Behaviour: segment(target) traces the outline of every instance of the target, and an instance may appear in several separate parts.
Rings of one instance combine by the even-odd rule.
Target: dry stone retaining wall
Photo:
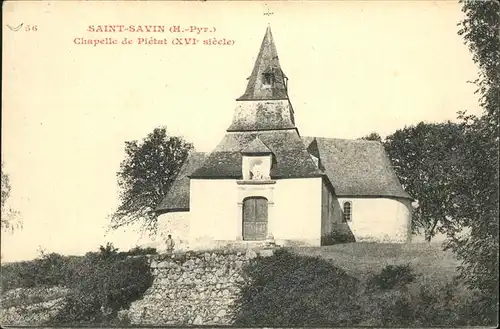
[[[232,324],[235,310],[235,302],[239,295],[241,284],[245,283],[245,279],[242,269],[249,259],[256,257],[258,253],[263,256],[272,255],[272,250],[254,251],[250,249],[246,251],[237,251],[190,253],[172,258],[160,259],[152,259],[151,264],[155,278],[152,285],[146,292],[143,298],[133,303],[129,309],[120,312],[119,317],[127,317],[131,324],[197,325],[227,325]]]

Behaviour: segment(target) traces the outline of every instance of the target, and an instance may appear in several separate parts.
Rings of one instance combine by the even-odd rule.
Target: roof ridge
[[[328,140],[347,141],[353,142],[368,143],[374,143],[383,144],[379,141],[362,139],[360,138],[343,138],[331,137],[311,136],[301,136],[301,138],[306,139],[311,139],[311,141],[315,139],[318,140]]]

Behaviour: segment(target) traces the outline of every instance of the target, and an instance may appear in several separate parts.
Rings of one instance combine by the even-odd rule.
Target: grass
[[[380,272],[386,265],[400,265],[409,264],[419,276],[419,281],[440,285],[451,281],[458,273],[456,269],[459,263],[451,252],[443,251],[439,244],[416,244],[362,243],[358,242],[319,247],[296,247],[290,248],[290,251],[298,255],[318,257],[324,259],[347,272],[350,275],[364,281],[373,275]]]
[[[456,287],[456,298],[465,299],[470,298],[472,294],[461,280],[456,278],[458,274],[457,267],[460,263],[451,251],[443,251],[440,243],[416,243],[402,244],[380,243],[349,243],[318,247],[296,247],[288,249],[296,255],[318,257],[343,270],[348,274],[367,284],[373,276],[379,273],[388,265],[409,265],[416,276],[416,280],[407,286],[414,293],[422,287],[427,287],[431,289],[445,289],[445,285],[452,284]]]
[[[247,276],[251,278],[244,287],[242,296],[238,302],[240,311],[236,324],[243,326],[277,326],[281,327],[323,326],[373,326],[377,327],[440,326],[454,327],[468,325],[479,325],[480,321],[471,317],[472,295],[456,277],[458,261],[450,253],[442,251],[439,245],[411,244],[350,243],[323,247],[290,247],[277,251],[273,257],[253,260],[244,270]]]
[[[256,326],[274,324],[278,326],[313,325],[435,325],[464,323],[464,318],[454,318],[455,310],[464,305],[470,294],[455,278],[459,263],[450,252],[444,252],[439,244],[406,244],[347,243],[321,247],[289,247],[276,250],[275,256],[251,259],[245,273],[252,279],[243,291],[243,297],[240,301],[245,307],[240,310],[238,325]],[[2,285],[10,288],[23,287],[27,293],[9,295],[5,290],[1,307],[36,303],[62,296],[56,288],[52,295],[38,290],[38,283],[47,281],[45,277],[69,279],[73,284],[74,292],[81,291],[60,315],[65,317],[55,319],[53,323],[101,323],[99,305],[93,303],[106,300],[107,292],[103,295],[99,287],[108,286],[116,287],[119,291],[111,291],[121,300],[120,308],[142,295],[148,285],[122,296],[122,288],[144,277],[144,270],[136,271],[128,267],[115,267],[123,263],[112,261],[117,254],[106,261],[102,253],[91,253],[75,260],[54,255],[36,261],[2,266]],[[416,276],[404,288],[368,289],[370,280],[381,273],[387,265],[407,265]],[[230,247],[208,249],[176,254],[175,259],[180,260],[191,257],[191,253],[198,256],[205,253],[228,254],[247,251],[240,244]],[[90,319],[81,316],[75,318],[72,309],[86,309],[86,313],[97,317]],[[157,260],[162,260],[162,254],[151,257]],[[140,260],[126,258],[128,263]],[[70,270],[68,275],[60,274]],[[453,296],[448,302],[447,295]],[[143,264],[145,269],[150,267]]]

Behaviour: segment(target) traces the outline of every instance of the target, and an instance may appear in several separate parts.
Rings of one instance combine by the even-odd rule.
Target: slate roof
[[[286,87],[286,80],[287,78],[283,72],[280,65],[276,47],[272,35],[270,27],[268,25],[265,35],[261,44],[261,47],[255,62],[253,70],[248,80],[246,91],[238,100],[255,100],[288,99]],[[274,76],[274,82],[271,88],[263,88],[262,79],[264,73],[272,73]]]
[[[273,152],[262,142],[258,136],[254,139],[254,140],[245,147],[241,152],[241,154],[269,154]]]
[[[322,177],[333,186],[338,196],[368,196],[411,198],[403,189],[381,144],[374,141],[305,137],[301,138],[294,124],[293,110],[285,106],[282,101],[268,101],[288,99],[286,88],[286,78],[281,69],[271,31],[268,26],[244,95],[237,100],[248,105],[247,101],[257,101],[255,107],[243,107],[236,110],[249,110],[251,115],[243,115],[231,125],[223,139],[210,154],[194,152],[189,155],[164,199],[156,209],[158,213],[189,210],[190,179],[242,179],[242,155],[248,153],[259,154],[272,152],[273,156],[273,166],[270,173],[272,179]],[[275,79],[273,86],[263,88],[262,74],[273,72]],[[319,158],[317,167],[312,156]],[[289,117],[282,114],[289,110],[291,111]]]
[[[336,195],[340,197],[359,196],[412,198],[403,189],[381,144],[375,141],[339,139],[316,137],[300,137],[292,131],[276,131],[272,132],[246,133],[228,133],[217,147],[211,154],[198,152],[191,154],[183,166],[176,180],[161,203],[156,210],[160,213],[189,210],[189,189],[190,185],[189,174],[193,178],[241,178],[241,154],[239,150],[251,144],[258,137],[264,143],[276,154],[277,163],[271,174],[272,178],[311,177],[318,177],[325,173],[334,187]],[[308,153],[303,151],[307,148],[312,154],[320,159],[320,170],[315,167]]]
[[[242,177],[242,156],[241,151],[246,148],[258,137],[273,154],[276,162],[271,170],[271,178],[294,178],[317,177],[323,176],[325,174],[317,168],[306,149],[296,129],[288,130],[261,131],[241,132],[228,132],[219,144],[208,157],[201,167],[196,170],[191,174],[191,178],[233,178],[238,179]]]
[[[335,189],[335,193],[339,196],[377,196],[396,197],[412,199],[410,195],[404,191],[394,171],[390,160],[381,143],[376,141],[358,140],[312,137],[302,137],[306,146],[310,150],[318,153],[320,161],[320,165],[324,170]]]
[[[189,206],[190,180],[188,176],[196,169],[203,164],[208,154],[201,152],[191,152],[188,156],[181,168],[176,178],[162,201],[155,210],[156,212],[161,213],[176,211],[189,211]]]

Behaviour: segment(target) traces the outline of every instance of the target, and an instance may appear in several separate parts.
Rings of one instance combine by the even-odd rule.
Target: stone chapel
[[[333,243],[338,236],[347,237],[354,241],[391,242],[409,242],[411,235],[412,199],[403,189],[380,142],[373,141],[301,136],[294,118],[294,110],[288,95],[288,78],[282,70],[270,27],[268,26],[244,94],[236,100],[233,120],[219,144],[209,153],[194,152],[188,156],[173,184],[156,210],[160,214],[159,221],[164,221],[166,229],[190,248],[202,248],[208,246],[250,242],[273,241],[279,245],[319,246]]]

